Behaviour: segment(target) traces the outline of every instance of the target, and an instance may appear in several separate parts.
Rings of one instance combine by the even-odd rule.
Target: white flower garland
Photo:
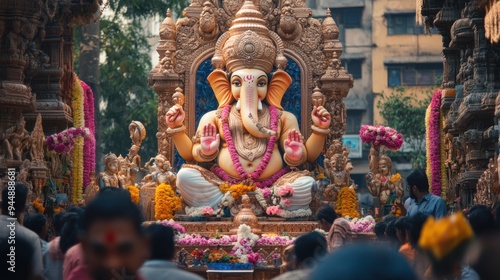
[[[196,207],[192,207],[186,206],[185,211],[187,215],[192,217],[201,216],[201,212],[205,207],[206,206]]]
[[[307,208],[309,209],[300,209],[291,211],[283,209],[279,215],[280,216],[284,218],[293,218],[311,216],[312,214],[312,213],[311,209]]]

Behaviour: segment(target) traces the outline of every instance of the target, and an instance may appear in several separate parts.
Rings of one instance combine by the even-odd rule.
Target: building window
[[[345,68],[348,72],[350,74],[353,76],[353,79],[361,79],[362,77],[362,67],[363,59],[346,59],[348,60],[344,60],[344,66]]]
[[[414,13],[399,13],[397,14],[386,14],[388,35],[412,34],[424,34],[424,27],[416,24],[415,15]]]
[[[335,21],[338,26],[342,26],[345,28],[362,28],[362,19],[363,7],[350,7],[348,8],[330,8],[332,17]]]
[[[388,72],[388,87],[405,86],[420,86],[435,85],[436,81],[442,76],[443,68],[442,63],[421,63],[417,64],[395,64],[387,66]]]
[[[363,110],[347,110],[347,112],[346,125],[347,125],[345,134],[359,134],[360,129],[361,127],[361,123]]]

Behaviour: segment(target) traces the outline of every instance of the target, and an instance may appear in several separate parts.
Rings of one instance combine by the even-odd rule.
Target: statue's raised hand
[[[293,129],[288,133],[288,136],[284,143],[285,153],[287,157],[290,161],[296,162],[301,160],[303,156],[304,152],[303,138],[301,134],[297,130]]]
[[[317,107],[315,105],[314,107],[311,114],[312,120],[314,125],[320,128],[325,129],[329,128],[331,121],[331,116],[329,112],[322,106]]]
[[[183,125],[183,122],[185,117],[185,113],[181,105],[175,105],[170,108],[166,114],[166,122],[169,128],[177,128]]]
[[[220,143],[220,136],[217,132],[216,128],[213,124],[209,123],[204,126],[203,129],[200,139],[201,145],[201,151],[203,155],[208,156],[212,155],[216,152],[219,147]]]

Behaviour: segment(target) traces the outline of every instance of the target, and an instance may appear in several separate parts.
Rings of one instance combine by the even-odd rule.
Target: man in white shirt
[[[13,247],[15,248],[15,239],[19,237],[27,241],[33,248],[34,252],[32,260],[33,275],[40,277],[43,275],[43,267],[40,240],[37,234],[25,227],[19,222],[24,211],[25,211],[28,192],[27,187],[20,183],[16,183],[13,185],[7,184],[2,190],[2,212],[0,218],[0,239],[8,238],[8,242],[12,242]],[[20,255],[27,252],[20,251],[14,253]]]

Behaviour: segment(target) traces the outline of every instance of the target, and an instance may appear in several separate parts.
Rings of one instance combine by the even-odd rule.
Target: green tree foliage
[[[415,93],[409,94],[405,92],[405,87],[399,87],[390,95],[382,95],[377,103],[377,107],[385,121],[384,125],[391,127],[395,129],[402,134],[405,141],[402,151],[395,153],[396,156],[402,156],[411,163],[414,169],[425,168],[426,164],[425,135],[426,130],[425,125],[425,115],[427,107],[430,102],[432,95],[431,91],[424,92],[418,94],[425,94],[424,98],[417,98]]]
[[[157,120],[157,94],[147,86],[148,74],[152,69],[150,53],[151,47],[147,40],[152,34],[147,33],[142,23],[145,19],[159,16],[161,22],[169,7],[175,15],[180,15],[183,9],[189,5],[189,0],[109,0],[105,9],[111,10],[111,16],[102,16],[100,22],[100,50],[101,56],[99,84],[99,105],[98,116],[100,131],[99,146],[103,153],[113,152],[117,154],[126,155],[131,145],[128,128],[129,123],[133,120],[141,121],[145,126],[147,131],[147,136],[142,145],[140,153],[144,161],[157,154],[157,141],[156,134],[158,125]],[[80,46],[81,37],[86,36],[78,27],[75,38],[75,45]],[[75,50],[75,62],[78,62],[79,50]]]

